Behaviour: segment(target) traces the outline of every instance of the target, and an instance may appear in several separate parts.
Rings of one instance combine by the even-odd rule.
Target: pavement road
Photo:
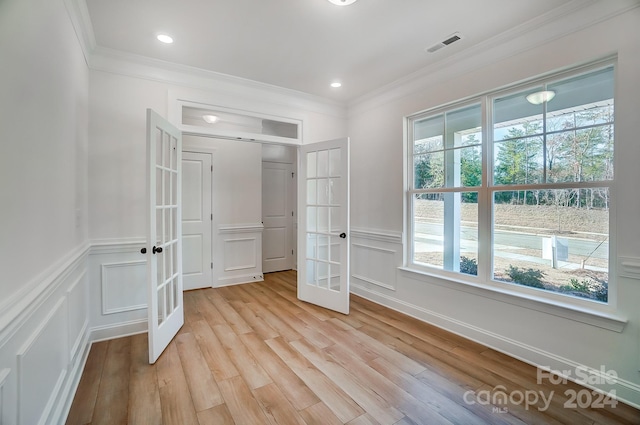
[[[530,249],[541,250],[544,236],[538,235],[531,233],[519,233],[511,231],[497,230],[494,233],[494,243],[499,251],[516,251],[520,249]],[[594,240],[567,237],[565,238],[568,243],[569,254],[579,256],[603,259],[607,260],[609,250],[608,241]],[[423,243],[427,245],[423,247],[427,251],[434,251],[435,249],[429,249],[429,245],[431,245],[438,250],[441,244],[443,231],[442,226],[437,224],[421,222],[416,222],[416,236],[414,240],[419,243]],[[477,247],[477,229],[473,227],[461,226],[461,246],[470,248]],[[526,226],[522,228],[526,232]],[[603,239],[604,236],[597,236]]]

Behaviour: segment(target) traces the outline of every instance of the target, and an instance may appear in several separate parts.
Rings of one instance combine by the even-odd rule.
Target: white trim
[[[429,283],[460,291],[529,309],[591,325],[597,327],[621,333],[628,321],[627,319],[611,314],[567,303],[555,302],[547,298],[530,296],[515,291],[462,281],[431,274],[406,267],[398,268],[405,277],[424,282],[426,277],[432,278]]]
[[[143,247],[146,247],[146,239],[138,238],[125,238],[121,239],[98,239],[90,241],[91,242],[89,255],[110,254],[121,253],[138,252],[138,254]]]
[[[84,264],[90,245],[86,243],[78,247],[61,260],[46,269],[14,294],[0,304],[0,312],[4,312],[0,317],[0,346],[3,346],[6,342],[42,304],[70,275]]]
[[[132,266],[146,266],[147,260],[136,260],[134,261],[126,261],[110,263],[101,263],[101,284],[102,306],[102,314],[106,315],[130,311],[142,310],[147,308],[147,304],[141,304],[133,305],[117,308],[108,308],[108,294],[109,296],[107,281],[107,272],[109,268],[116,268]]]
[[[0,370],[0,422],[2,422],[4,415],[4,387],[7,380],[10,375],[11,369],[7,368]]]
[[[148,319],[146,318],[112,324],[93,327],[90,331],[90,339],[92,342],[96,342],[129,336],[142,333],[146,333],[148,328]]]
[[[78,0],[64,0],[65,8],[70,19],[85,59],[88,66],[91,57],[90,56],[96,45],[96,40],[86,1]]]
[[[381,287],[388,290],[395,291],[396,289],[394,286],[369,278],[356,274],[352,274],[351,277],[371,284]]]
[[[640,279],[640,258],[632,257],[618,257],[618,276],[634,279]]]
[[[20,416],[23,402],[28,398],[28,394],[22,394],[23,388],[23,384],[22,380],[25,374],[24,358],[29,352],[40,337],[53,318],[66,304],[66,297],[60,297],[55,304],[46,315],[16,353],[17,365],[18,390],[17,405],[18,421],[21,422]],[[67,368],[61,369],[57,380],[40,415],[38,425],[46,423],[50,415],[67,373]],[[65,366],[68,366],[68,339],[64,342]],[[67,325],[66,315],[64,324]]]
[[[350,236],[354,238],[368,239],[381,242],[385,242],[399,244],[403,244],[403,233],[384,230],[370,229],[358,228],[352,227],[350,230]]]
[[[69,353],[69,361],[72,363],[81,345],[82,340],[85,338],[89,322],[88,313],[81,327],[80,333],[76,336],[76,340],[71,345]],[[87,275],[87,269],[85,268],[80,275],[68,288],[65,294],[65,298],[67,303],[67,327],[69,326],[70,320],[70,313],[69,298],[71,294],[85,278]],[[69,334],[69,343],[71,343],[70,339],[73,338],[73,335]],[[86,296],[84,300],[86,302]]]
[[[601,375],[600,371],[534,347],[458,320],[404,301],[360,285],[352,283],[351,287],[353,293],[366,299],[463,337],[481,344],[519,360],[542,369],[560,370],[574,370],[578,367],[593,376]],[[604,388],[593,386],[587,386],[601,392],[616,389],[616,398],[636,408],[640,408],[640,406],[630,401],[640,397],[640,385],[617,377],[616,382],[611,388]],[[574,376],[569,376],[568,379],[573,380]],[[586,386],[582,381],[577,383]]]
[[[61,397],[57,403],[57,407],[53,413],[51,419],[51,423],[64,424],[67,418],[85,366],[90,351],[91,343],[86,329],[83,333],[83,338],[84,340],[81,345],[82,349],[82,354],[76,362],[72,363],[69,371],[65,386],[61,391]]]
[[[249,224],[223,224],[218,226],[219,234],[246,233],[261,233],[264,229],[263,223],[251,223]]]
[[[305,110],[342,118],[346,117],[346,104],[303,92],[204,69],[110,49],[98,45],[92,52],[89,59],[89,69],[139,78],[148,80],[213,91],[221,95],[255,99],[257,94],[263,99],[268,99],[271,104],[290,108]]]
[[[247,274],[238,276],[224,277],[217,280],[216,289],[217,287],[232,286],[242,284],[265,281],[262,273],[257,274],[255,273],[253,274]]]

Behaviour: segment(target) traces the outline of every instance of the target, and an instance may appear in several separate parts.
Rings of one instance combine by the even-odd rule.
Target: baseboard
[[[597,391],[607,393],[614,391],[617,400],[634,407],[640,409],[640,405],[630,400],[640,400],[640,385],[617,377],[613,380],[602,371],[583,365],[571,360],[503,336],[485,330],[472,325],[409,303],[360,285],[352,281],[350,285],[352,293],[361,297],[435,326],[486,346],[543,370],[548,370],[569,380]],[[602,383],[598,385],[589,385],[583,380],[577,381],[575,375],[564,375],[557,371],[579,371],[588,376],[587,382]]]
[[[136,320],[103,326],[93,327],[90,332],[90,339],[91,343],[100,341],[114,339],[147,332],[148,328],[148,322],[146,318],[144,319]]]
[[[214,287],[219,287],[236,285],[254,282],[260,282],[264,280],[263,274],[262,273],[258,274],[251,274],[222,278],[218,279],[217,285]]]

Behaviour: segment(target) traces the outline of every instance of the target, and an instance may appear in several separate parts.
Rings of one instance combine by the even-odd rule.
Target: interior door
[[[184,323],[182,268],[181,205],[181,168],[182,146],[181,133],[167,121],[148,108],[147,113],[147,184],[148,206],[147,261],[149,363],[154,363]]]
[[[182,157],[182,228],[183,284],[184,290],[212,287],[212,218],[212,155],[207,153],[183,152]]]
[[[263,232],[262,267],[263,273],[287,270],[293,269],[293,253],[292,242],[293,228],[292,187],[293,177],[291,164],[270,162],[262,162],[262,217],[264,228]]]
[[[300,146],[299,150],[298,209],[299,220],[298,243],[298,299],[346,314],[349,312],[349,138],[335,140]]]

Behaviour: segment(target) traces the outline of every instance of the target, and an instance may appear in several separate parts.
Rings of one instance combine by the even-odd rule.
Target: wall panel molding
[[[109,254],[132,253],[139,253],[142,248],[146,246],[146,240],[139,238],[127,238],[125,239],[100,239],[91,241],[91,248],[89,254],[92,255]]]
[[[8,388],[4,388],[12,369],[6,368],[1,370],[0,371],[0,424],[10,423],[5,413],[7,412],[7,408],[5,404],[6,399],[5,392],[8,391]]]
[[[232,224],[234,225],[227,224],[219,225],[218,228],[219,234],[226,234],[249,233],[262,232],[265,226],[261,223],[250,223],[248,224]]]
[[[146,319],[140,319],[93,327],[90,330],[90,341],[95,342],[117,338],[143,333],[147,332],[148,326],[148,320]]]
[[[17,353],[18,401],[18,418],[20,424],[33,424],[48,423],[49,416],[59,395],[67,373],[68,359],[68,345],[66,305],[66,298],[60,298],[49,312],[40,322],[35,330],[29,337]]]
[[[381,242],[385,242],[399,244],[403,244],[403,236],[402,232],[397,232],[374,229],[368,229],[352,227],[350,231],[350,235],[354,238],[364,239]]]
[[[87,300],[86,285],[84,285],[87,276],[86,267],[74,282],[70,284],[65,294],[67,302],[67,318],[69,341],[69,361],[73,362],[77,355],[81,350],[81,345],[86,336],[89,324],[89,320],[87,312]]]
[[[361,282],[361,284],[370,285],[390,291],[395,291],[397,283],[397,266],[401,264],[402,258],[402,233],[374,229],[352,228],[351,233],[352,240],[351,245],[351,278]]]
[[[59,262],[48,268],[16,293],[0,304],[0,347],[4,345],[36,310],[41,306],[43,302],[73,274],[79,270],[83,269],[90,246],[87,244],[83,244],[71,252]]]
[[[227,272],[242,270],[253,269],[257,268],[256,248],[257,250],[257,238],[253,237],[224,239],[224,271]]]
[[[105,315],[145,309],[147,308],[145,287],[140,288],[130,282],[144,281],[146,274],[146,260],[138,260],[136,261],[126,261],[101,264],[102,315]]]

